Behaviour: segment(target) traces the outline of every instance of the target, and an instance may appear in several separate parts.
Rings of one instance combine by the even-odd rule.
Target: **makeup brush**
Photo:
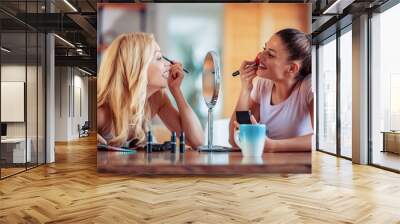
[[[173,61],[164,56],[162,56],[165,60],[172,64],[175,64]],[[190,73],[184,68],[183,67],[183,71],[188,74]]]
[[[261,54],[257,54],[257,56],[255,60],[254,61],[255,63],[251,65],[248,66],[258,66],[259,64],[259,59],[260,61],[259,55]],[[232,74],[233,78],[234,77],[240,74],[239,70],[238,70],[233,73]]]

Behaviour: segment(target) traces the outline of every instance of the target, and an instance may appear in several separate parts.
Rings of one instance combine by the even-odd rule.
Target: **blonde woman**
[[[203,130],[197,117],[183,96],[180,86],[184,77],[182,65],[176,61],[172,64],[163,60],[162,54],[159,47],[152,34],[144,33],[130,33],[120,35],[112,42],[103,55],[97,82],[97,103],[98,117],[97,121],[98,131],[98,142],[119,147],[144,146],[146,139],[146,134],[151,118],[158,115],[169,130],[177,132],[184,131],[186,136],[186,142],[192,147],[197,147],[203,144]],[[177,109],[173,106],[166,93],[168,87],[177,104]]]

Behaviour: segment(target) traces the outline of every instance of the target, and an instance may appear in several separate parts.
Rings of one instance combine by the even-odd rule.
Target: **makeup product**
[[[186,150],[185,145],[185,135],[183,131],[181,131],[179,139],[180,140],[180,144],[179,147],[180,153],[185,153],[185,148]]]
[[[164,56],[162,56],[165,60],[172,64],[175,64],[173,61]],[[188,74],[189,74],[188,69],[187,71],[184,67],[183,70],[183,71]]]
[[[176,151],[176,132],[172,132],[171,139],[171,153],[175,153]]]
[[[98,144],[97,147],[98,150],[103,151],[112,151],[125,152],[136,153],[136,150],[132,148],[123,147],[119,147],[103,144]]]
[[[239,124],[250,124],[252,123],[250,118],[251,116],[251,112],[249,111],[236,111],[236,119]]]
[[[256,59],[255,59],[253,64],[247,66],[258,66],[259,64],[260,57],[259,59],[260,54],[261,53],[257,54]],[[238,76],[240,73],[238,69],[237,72],[236,70],[233,74],[232,72],[232,76]]]
[[[146,152],[148,153],[152,153],[152,149],[153,139],[151,131],[148,131],[147,134],[147,141]]]

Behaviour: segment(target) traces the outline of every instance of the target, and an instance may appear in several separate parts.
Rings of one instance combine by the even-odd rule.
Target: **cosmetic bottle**
[[[176,132],[172,132],[171,139],[171,153],[175,153],[176,151]]]
[[[185,153],[185,135],[183,131],[181,131],[179,139],[180,140],[180,144],[179,147],[180,153]]]

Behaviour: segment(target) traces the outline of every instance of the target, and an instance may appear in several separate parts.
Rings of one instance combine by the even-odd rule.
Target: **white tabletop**
[[[7,138],[5,139],[1,139],[1,143],[17,143],[24,142],[25,140],[25,138]],[[29,141],[30,139],[28,138],[27,140]]]

